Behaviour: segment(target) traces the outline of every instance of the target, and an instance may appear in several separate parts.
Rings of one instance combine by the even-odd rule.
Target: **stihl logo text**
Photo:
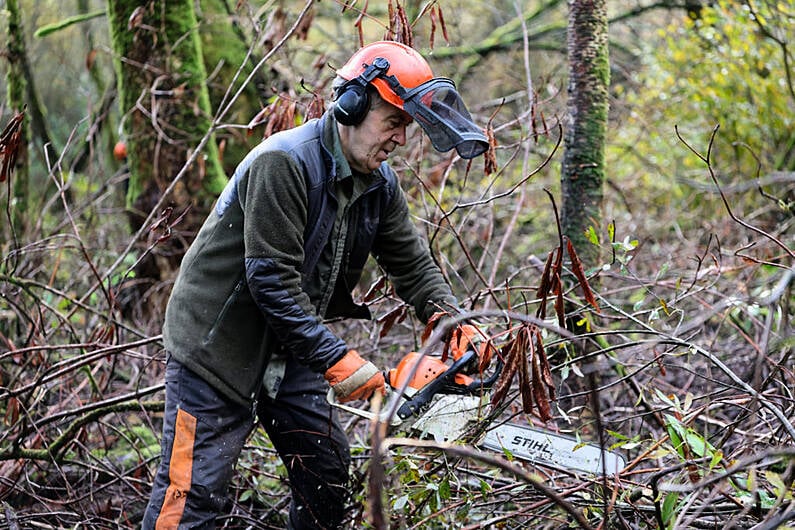
[[[549,443],[549,442],[537,440],[517,435],[512,438],[512,444],[527,451],[543,455],[543,457],[549,458],[553,455],[553,451]]]

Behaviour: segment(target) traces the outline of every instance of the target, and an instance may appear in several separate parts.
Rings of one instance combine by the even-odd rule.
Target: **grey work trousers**
[[[229,400],[176,360],[169,358],[166,371],[166,399],[160,463],[143,521],[143,529],[214,529],[216,517],[228,511],[227,489],[243,446],[254,426],[252,410]],[[275,399],[262,395],[257,406],[258,418],[286,467],[292,496],[288,529],[339,529],[343,518],[348,489],[350,456],[347,438],[325,396],[327,385],[321,376],[294,361],[288,360],[284,378]]]

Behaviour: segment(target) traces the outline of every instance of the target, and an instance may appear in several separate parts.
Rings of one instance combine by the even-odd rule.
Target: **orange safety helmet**
[[[385,73],[395,77],[404,88],[408,90],[416,87],[427,81],[433,79],[433,72],[424,58],[414,49],[401,43],[393,41],[378,41],[365,46],[358,50],[347,62],[343,67],[337,70],[337,75],[349,81],[354,79],[365,71],[366,66],[373,64],[375,58],[385,58],[389,63],[389,70]],[[395,93],[386,80],[379,76],[370,82],[384,100],[403,110],[403,99]]]

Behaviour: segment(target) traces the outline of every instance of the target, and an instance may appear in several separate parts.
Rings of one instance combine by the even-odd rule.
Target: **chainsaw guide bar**
[[[618,473],[626,466],[623,456],[613,451],[604,450],[597,445],[579,442],[573,438],[548,431],[506,423],[487,432],[480,445],[491,450],[502,452],[516,458],[560,469],[575,470],[593,474],[610,476]]]

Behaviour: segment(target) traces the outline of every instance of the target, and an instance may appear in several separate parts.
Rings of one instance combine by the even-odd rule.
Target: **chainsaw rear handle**
[[[439,393],[463,395],[472,395],[484,390],[490,389],[496,381],[502,368],[502,361],[498,359],[495,371],[487,379],[475,380],[466,386],[455,382],[455,376],[459,373],[472,361],[477,357],[477,352],[470,348],[464,355],[457,360],[446,370],[430,382],[399,407],[397,414],[401,420],[405,420],[411,416],[419,413],[427,406],[435,395]]]

